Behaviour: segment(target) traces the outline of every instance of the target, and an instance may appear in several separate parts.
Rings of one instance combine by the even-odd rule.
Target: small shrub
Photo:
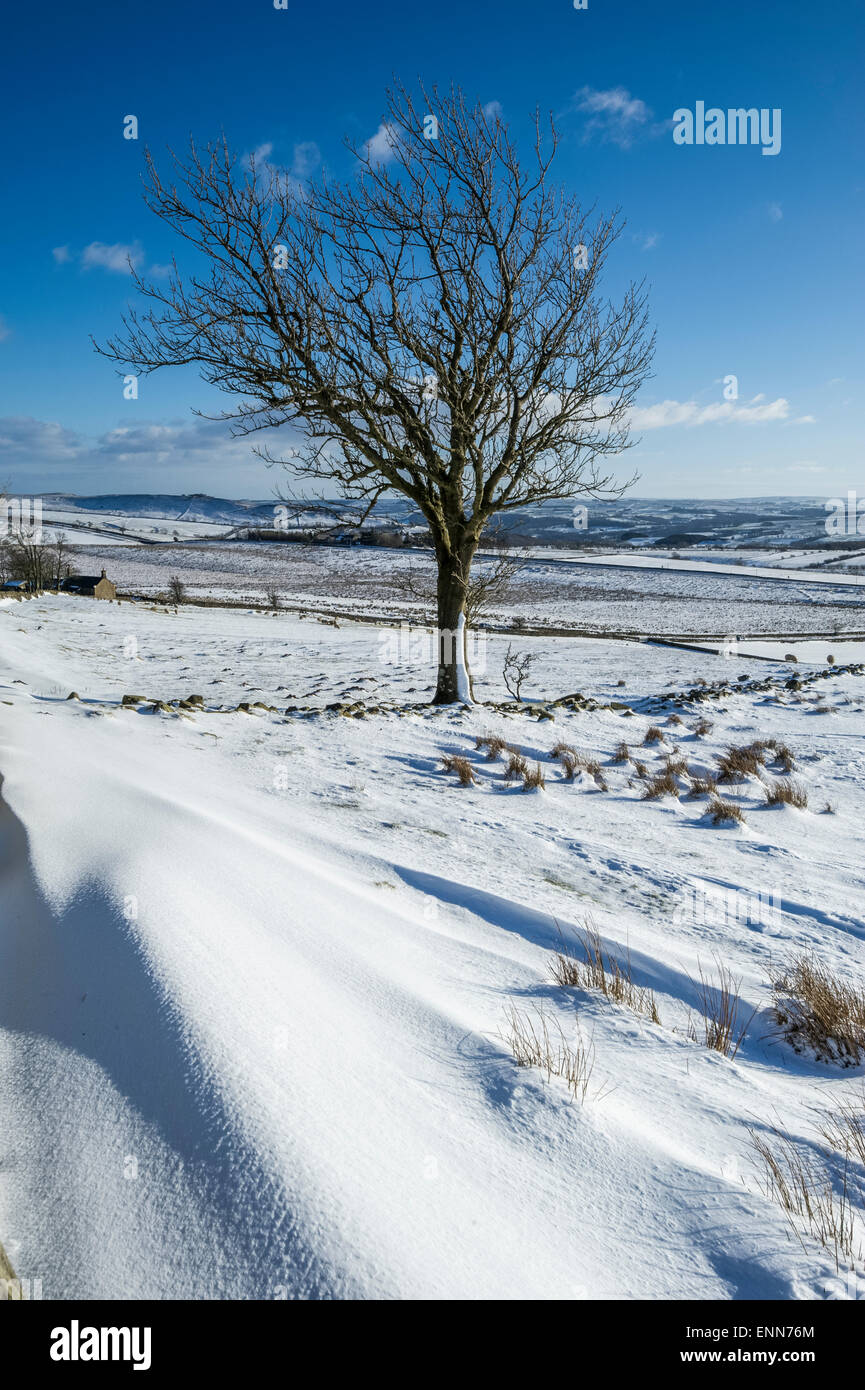
[[[612,760],[614,764],[625,764],[629,762],[631,757],[629,746],[626,741],[620,741],[616,748]]]
[[[461,786],[471,786],[479,782],[480,780],[470,762],[464,757],[456,755],[444,755],[442,760],[444,772],[455,772]]]
[[[503,680],[508,692],[515,701],[520,702],[522,686],[530,676],[531,668],[537,658],[537,654],[513,652],[509,643],[502,671]]]
[[[731,820],[741,824],[745,824],[745,817],[741,807],[735,803],[713,796],[706,811],[715,826]]]
[[[702,717],[694,726],[692,732],[698,737],[704,737],[712,731],[713,725],[712,721]]]
[[[639,778],[644,779],[648,776],[648,770],[646,766],[643,762],[636,760],[634,764],[636,774]]]
[[[645,745],[651,745],[664,741],[664,735],[661,729],[652,724],[647,730],[643,741]]]
[[[671,713],[666,722],[669,725],[681,725],[683,722],[681,716],[676,713]]]
[[[703,795],[716,796],[717,788],[717,784],[715,778],[708,774],[706,777],[693,777],[691,781],[691,785],[688,791],[689,797],[695,797]]]
[[[865,1056],[865,990],[850,984],[835,975],[808,953],[789,958],[782,974],[773,987],[774,1015],[783,1032],[796,1050],[811,1049],[819,1060],[845,1066],[858,1064]]]
[[[767,806],[773,806],[784,804],[793,806],[799,809],[806,809],[808,802],[807,792],[801,783],[776,781],[764,788]]]

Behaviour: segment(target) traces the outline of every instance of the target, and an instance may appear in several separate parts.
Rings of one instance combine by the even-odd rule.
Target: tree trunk
[[[473,697],[466,653],[465,601],[466,595],[465,568],[450,554],[439,554],[438,558],[437,602],[438,642],[438,673],[434,704],[471,703]]]

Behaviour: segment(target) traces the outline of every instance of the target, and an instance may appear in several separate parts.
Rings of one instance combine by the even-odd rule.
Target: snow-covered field
[[[801,687],[787,688],[788,669],[644,643],[520,637],[538,656],[528,693],[538,701],[582,691],[587,708],[430,710],[431,640],[415,633],[239,609],[180,609],[49,596],[0,604],[0,1233],[19,1277],[40,1278],[47,1297],[818,1299],[837,1277],[833,1258],[807,1234],[795,1241],[778,1206],[762,1193],[749,1127],[813,1144],[824,1114],[862,1095],[862,1067],[841,1069],[790,1050],[768,1012],[774,971],[790,950],[809,949],[853,982],[864,983],[861,826],[865,676],[800,664]],[[710,825],[704,797],[646,801],[633,765],[611,762],[622,738],[653,772],[676,744],[699,775],[727,745],[770,735],[790,744],[809,807],[767,807],[755,777],[724,791],[745,810],[745,825]],[[656,996],[660,1025],[586,990],[556,987],[549,973],[556,947],[592,919],[606,944]],[[506,1038],[510,1010],[555,1024],[594,1051],[594,1071],[582,1104],[558,1078],[516,1065]],[[746,1037],[733,1061],[691,1039],[702,970],[712,976],[717,958],[741,978]],[[547,769],[546,789],[526,793],[474,747],[476,736],[497,731]],[[477,696],[502,702],[500,670],[507,639],[490,635],[478,653]],[[609,791],[584,772],[569,783],[548,754],[560,738],[600,760]],[[467,755],[481,780],[466,788],[440,769],[443,753]],[[671,703],[699,681],[724,684],[698,706]],[[638,748],[651,722],[662,726],[665,743]],[[121,707],[124,693],[166,704]],[[700,715],[714,722],[703,738],[692,732]]]
[[[516,616],[531,627],[589,632],[682,637],[735,634],[753,636],[865,633],[865,598],[861,587],[763,578],[746,573],[725,574],[710,563],[693,572],[676,572],[655,568],[620,569],[617,562],[593,566],[569,563],[558,558],[532,560],[515,578],[506,604],[498,603],[484,616],[486,621],[504,623]],[[171,574],[181,579],[190,597],[264,604],[268,593],[276,588],[285,604],[301,609],[371,616],[385,621],[414,616],[424,610],[417,594],[434,591],[431,562],[426,554],[361,546],[349,548],[221,541],[215,544],[117,548],[93,546],[78,563],[85,573],[104,567],[122,592],[154,595],[166,591]]]
[[[598,554],[572,555],[565,551],[549,557],[562,563],[611,568],[655,570],[690,573],[725,574],[799,583],[853,586],[865,584],[865,577],[835,574],[794,564],[788,557],[786,566],[759,564],[752,557],[750,562],[743,557],[731,557],[737,562],[733,563],[729,554],[714,559],[700,555],[696,558],[659,554]],[[544,551],[536,550],[533,554],[544,558]],[[787,573],[791,567],[796,573]]]

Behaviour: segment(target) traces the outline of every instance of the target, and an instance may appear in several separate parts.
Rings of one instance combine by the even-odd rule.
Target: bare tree
[[[149,154],[145,196],[150,208],[198,252],[189,271],[175,270],[167,286],[134,277],[147,305],[124,316],[124,333],[98,350],[142,374],[170,365],[199,364],[204,379],[240,399],[219,417],[241,434],[301,422],[305,443],[285,460],[266,446],[255,451],[297,474],[338,483],[345,497],[372,505],[386,493],[402,493],[414,503],[429,525],[437,564],[438,704],[471,697],[465,661],[465,605],[471,565],[483,532],[494,516],[547,499],[622,494],[602,465],[629,445],[628,410],[649,369],[653,346],[642,287],[630,285],[617,306],[600,298],[601,269],[622,228],[618,214],[597,217],[550,180],[557,136],[535,116],[533,153],[524,170],[503,119],[467,102],[458,90],[409,93],[399,86],[388,94],[383,124],[388,158],[381,160],[381,140],[352,150],[359,175],[343,185],[323,177],[303,186],[270,165],[233,158],[225,139],[175,160],[172,181],[165,183]]]
[[[515,578],[528,564],[530,558],[526,550],[512,550],[497,553],[489,557],[484,557],[482,563],[476,565],[466,580],[465,612],[467,625],[472,626],[476,624],[480,616],[496,605],[505,602],[512,595]]]
[[[53,587],[58,593],[63,582],[71,573],[71,566],[68,559],[69,549],[66,535],[62,530],[55,533],[52,549],[53,573]]]
[[[529,678],[531,667],[537,658],[535,653],[513,653],[511,644],[509,644],[502,670],[503,679],[507,690],[514,700],[521,701],[521,690],[524,683]]]
[[[68,548],[65,536],[61,533],[50,540],[39,530],[19,528],[6,538],[3,547],[5,554],[1,565],[4,581],[9,577],[24,581],[29,590],[38,593],[50,588],[59,589],[61,582],[71,571],[66,559]]]
[[[168,590],[168,598],[170,602],[176,605],[180,605],[184,603],[186,598],[186,589],[185,585],[179,576],[173,575],[169,577]]]

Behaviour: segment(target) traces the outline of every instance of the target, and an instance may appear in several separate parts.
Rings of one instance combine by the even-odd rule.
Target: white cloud
[[[321,153],[317,144],[311,140],[295,144],[293,151],[292,173],[297,179],[309,178],[321,164]]]
[[[387,123],[382,123],[375,134],[364,146],[364,152],[370,162],[384,164],[389,162],[395,158],[398,140],[396,127]]]
[[[576,109],[589,117],[585,125],[585,139],[597,136],[603,141],[614,143],[625,149],[630,148],[637,135],[658,134],[665,128],[664,123],[652,123],[652,110],[641,99],[634,97],[622,86],[600,91],[584,85],[575,95]]]
[[[790,423],[797,425],[811,424],[816,423],[816,417],[810,414],[807,414],[796,418]]]
[[[71,253],[68,245],[64,245],[52,248],[52,255],[56,264],[66,264],[71,258]]]
[[[484,105],[482,109],[484,115],[489,122],[494,123],[496,119],[501,119],[503,112],[502,104],[497,100],[492,100]]]
[[[144,255],[143,249],[138,241],[131,244],[116,243],[110,245],[95,240],[83,249],[81,256],[81,264],[84,269],[100,267],[114,273],[130,274],[130,263],[137,268],[142,262]]]
[[[81,443],[80,437],[56,422],[36,420],[32,417],[20,416],[0,419],[0,448],[13,466],[17,462],[60,462],[76,458]]]
[[[778,222],[782,220],[784,215],[783,210],[780,204],[776,202],[770,202],[767,209],[770,220],[774,222]]]
[[[257,165],[267,164],[273,149],[272,142],[266,142],[256,147],[251,153],[245,157],[243,162],[249,167],[253,162]]]
[[[0,315],[0,341],[2,341],[10,335],[11,331],[3,315]]]
[[[253,456],[253,445],[267,441],[275,457],[302,443],[302,433],[290,426],[257,435],[255,439],[231,437],[228,423],[201,419],[165,423],[143,422],[118,426],[95,437],[79,434],[55,422],[26,417],[0,418],[0,446],[4,461],[4,479],[16,475],[22,488],[26,478],[38,491],[60,485],[77,489],[82,485],[113,488],[133,476],[144,489],[163,487],[167,470],[173,478],[196,473],[196,488],[206,487],[209,470],[221,477],[223,485],[233,489],[251,471],[260,478],[266,471]]]
[[[258,173],[268,177],[274,177],[300,197],[304,196],[303,181],[309,179],[321,163],[321,153],[317,144],[312,141],[296,143],[293,148],[293,158],[291,168],[287,169],[271,159],[273,148],[273,142],[265,142],[243,157],[242,163],[248,170],[254,166]]]
[[[683,425],[691,428],[712,423],[738,422],[746,424],[785,420],[789,412],[789,403],[784,397],[764,404],[761,395],[744,404],[732,401],[715,402],[702,406],[693,401],[683,402],[668,400],[646,407],[635,407],[630,413],[630,423],[637,430],[648,430]]]

